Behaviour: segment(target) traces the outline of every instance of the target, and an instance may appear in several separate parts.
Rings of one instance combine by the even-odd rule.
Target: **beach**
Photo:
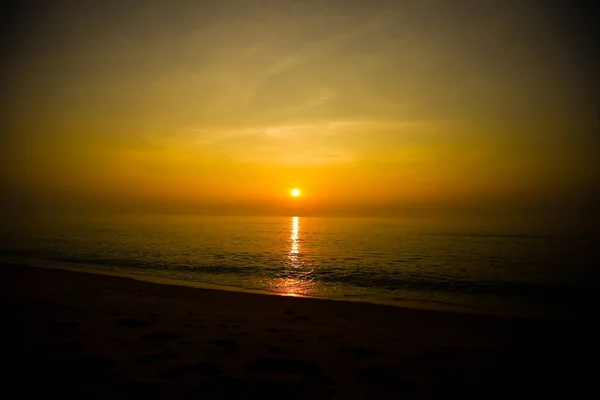
[[[592,371],[585,367],[596,339],[589,323],[582,319],[553,319],[502,317],[422,310],[361,303],[204,289],[153,283],[127,278],[4,263],[1,283],[4,322],[8,386],[14,385],[20,396],[42,393],[74,398],[248,398],[383,399],[387,398],[498,397],[564,393],[579,398],[591,384]]]

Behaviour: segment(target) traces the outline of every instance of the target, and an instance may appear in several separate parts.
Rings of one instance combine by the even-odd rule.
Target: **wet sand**
[[[580,319],[562,320],[498,317],[409,309],[379,305],[221,291],[151,283],[127,278],[4,264],[1,279],[6,355],[4,361],[11,371],[6,382],[22,396],[39,393],[65,396],[69,398],[118,398],[177,399],[181,398],[290,399],[354,399],[478,397],[492,398],[565,394],[578,397],[592,386],[593,368],[588,367],[596,339],[590,324]]]

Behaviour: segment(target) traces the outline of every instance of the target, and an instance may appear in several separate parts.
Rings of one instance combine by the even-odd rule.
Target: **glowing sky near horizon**
[[[290,187],[303,190],[296,206],[305,214],[394,215],[424,209],[448,209],[480,207],[515,209],[555,201],[559,203],[596,190],[597,184],[593,169],[597,118],[591,82],[592,73],[581,41],[577,41],[560,11],[534,1],[207,1],[104,1],[56,2],[47,8],[26,10],[9,50],[11,62],[4,81],[7,91],[3,98],[3,182],[11,204],[49,204],[53,207],[127,211],[285,214],[290,206]]]

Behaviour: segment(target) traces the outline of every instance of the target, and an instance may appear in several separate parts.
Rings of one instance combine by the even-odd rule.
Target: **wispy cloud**
[[[323,88],[316,96],[300,104],[296,105],[289,106],[283,109],[286,111],[301,111],[317,107],[332,99],[336,96],[335,92],[332,90],[327,88]]]
[[[404,135],[407,139],[406,144],[413,144],[415,133],[428,133],[428,124],[421,122],[396,122],[360,120],[342,120],[317,123],[262,126],[250,128],[186,128],[184,135],[187,142],[202,152],[221,153],[239,161],[282,164],[297,163],[318,163],[327,164],[352,162],[361,158],[375,147],[397,146],[398,135]]]

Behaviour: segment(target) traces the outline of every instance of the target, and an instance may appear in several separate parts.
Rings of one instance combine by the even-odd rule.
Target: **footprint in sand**
[[[130,328],[139,328],[146,327],[150,324],[145,320],[140,319],[138,318],[123,318],[125,319],[120,319],[117,321],[117,325]]]
[[[178,366],[162,373],[161,376],[166,379],[174,379],[182,377],[188,375],[209,375],[215,373],[218,369],[218,365],[214,363],[208,362],[197,362],[195,363],[187,364]]]
[[[163,351],[163,352],[148,354],[140,356],[135,359],[136,363],[141,364],[148,364],[156,362],[164,361],[173,359],[178,357],[180,355],[173,351]]]
[[[166,341],[175,340],[181,337],[182,336],[178,333],[174,332],[151,332],[153,333],[146,334],[142,336],[141,337],[142,340],[157,341]]]
[[[222,339],[217,339],[210,342],[212,344],[219,347],[231,352],[234,352],[239,350],[239,344],[236,342],[230,339],[224,338],[220,338]]]
[[[343,336],[336,334],[322,334],[318,336],[320,337],[318,338],[325,339],[339,339]]]
[[[227,334],[230,336],[237,336],[239,337],[248,336],[248,333],[246,332],[231,332]]]
[[[343,347],[345,348],[340,348],[340,351],[346,353],[351,354],[354,358],[358,359],[362,359],[370,357],[376,357],[382,355],[381,351],[373,349],[369,349],[354,347],[351,348],[347,347]]]
[[[401,379],[395,374],[395,368],[390,366],[378,364],[374,364],[356,371],[357,375],[364,380],[373,384],[377,384],[391,387],[399,393],[411,393],[415,388],[412,384]]]
[[[302,376],[304,378],[330,382],[330,380],[318,366],[300,360],[272,357],[255,359],[246,365],[246,370],[253,373],[272,374],[285,374],[298,376]]]
[[[382,383],[390,381],[395,379],[394,375],[393,377],[394,368],[384,365],[378,364],[374,364],[358,370],[357,373],[361,378],[368,381]]]
[[[266,345],[267,348],[271,353],[279,355],[285,353],[285,349],[282,347],[271,345]]]

